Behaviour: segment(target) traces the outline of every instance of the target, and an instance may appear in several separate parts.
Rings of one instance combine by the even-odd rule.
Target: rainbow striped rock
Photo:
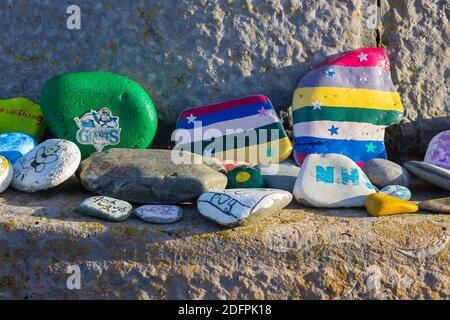
[[[176,142],[175,149],[181,149],[208,157],[213,157],[223,162],[241,162],[253,164],[265,163],[278,163],[288,158],[292,150],[291,143],[269,99],[264,96],[250,96],[247,97],[212,105],[193,108],[184,111],[179,116],[173,138]]]
[[[300,165],[306,156],[313,153],[321,154],[330,153],[344,154],[353,160],[361,167],[365,161],[375,158],[386,158],[386,154],[384,142],[384,131],[387,126],[400,122],[403,116],[403,105],[391,79],[389,58],[383,48],[362,48],[344,54],[319,64],[301,79],[294,94],[293,101],[293,115],[295,143],[294,151],[296,160]]]

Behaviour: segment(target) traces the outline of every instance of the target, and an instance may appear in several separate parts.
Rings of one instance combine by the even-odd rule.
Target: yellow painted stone
[[[373,193],[368,196],[365,201],[365,206],[367,210],[371,216],[383,216],[404,213],[412,213],[417,212],[419,208],[417,204],[388,195],[379,193]]]
[[[9,165],[10,167],[8,160],[2,156],[0,156],[0,176],[5,172],[9,170]]]
[[[10,99],[0,100],[0,133],[11,132],[23,132],[35,137],[38,141],[42,139],[46,126],[43,114],[39,105],[25,98],[18,97]]]
[[[239,172],[236,176],[236,181],[240,183],[243,183],[249,180],[250,178],[250,174],[247,172]]]

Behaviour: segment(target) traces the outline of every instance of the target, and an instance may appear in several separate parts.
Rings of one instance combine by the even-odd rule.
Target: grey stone
[[[149,204],[175,204],[196,199],[203,192],[223,190],[226,186],[227,180],[226,176],[210,168],[201,162],[198,164],[192,163],[192,154],[186,152],[176,153],[186,157],[180,160],[186,161],[191,164],[175,164],[172,158],[175,154],[168,150],[150,149],[146,150],[128,149],[111,149],[104,152],[91,154],[89,158],[83,161],[80,167],[79,176],[82,184],[89,190],[105,196],[108,196],[136,203]]]
[[[289,207],[247,226],[227,230],[207,221],[197,211],[194,205],[184,207],[184,218],[177,223],[164,225],[147,224],[135,218],[121,223],[90,219],[74,211],[79,203],[90,195],[78,183],[61,185],[47,192],[30,195],[8,189],[0,198],[0,299],[196,299],[268,299],[275,300],[298,299],[432,299],[448,300],[450,280],[448,258],[450,252],[449,215],[420,213],[377,218],[369,217],[365,209],[315,209],[302,207],[293,201]],[[73,266],[79,266],[81,273],[81,290],[67,290],[67,280],[73,272]],[[430,199],[438,195],[425,191],[415,194],[416,198]]]
[[[2,94],[12,96],[26,96],[37,101],[42,85],[54,75],[69,71],[102,70],[121,74],[137,81],[147,89],[162,121],[173,123],[184,108],[210,104],[254,94],[266,94],[276,106],[286,108],[291,104],[293,90],[299,77],[312,66],[330,55],[360,47],[376,45],[374,30],[366,27],[370,13],[367,7],[375,4],[376,0],[350,2],[336,1],[235,1],[213,0],[209,1],[187,0],[180,1],[138,0],[130,1],[112,0],[104,1],[86,0],[79,4],[81,11],[81,30],[68,30],[66,26],[68,4],[52,0],[29,0],[25,6],[16,1],[1,1],[0,6],[0,41],[3,49],[0,58]]]
[[[363,170],[371,182],[379,188],[383,188],[390,185],[398,185],[406,187],[409,185],[411,179],[408,171],[401,166],[391,161],[385,159],[377,158],[368,161],[364,163]]]
[[[409,161],[404,164],[406,169],[415,175],[433,184],[449,191],[450,191],[450,170],[445,169],[431,164],[420,161]]]
[[[431,211],[434,212],[450,214],[450,197],[445,197],[447,198],[443,198],[428,200],[422,201],[418,204],[421,210]]]
[[[86,199],[82,202],[78,208],[81,213],[98,218],[110,221],[117,222],[125,221],[130,216],[132,209],[132,205],[124,201],[108,197],[101,196],[97,196]]]
[[[264,179],[265,183],[268,188],[279,189],[288,191],[292,193],[298,175],[300,171],[300,167],[293,164],[285,163],[279,163],[281,164],[276,164],[260,165],[256,166],[260,171]]]
[[[390,127],[387,131],[387,136],[386,140],[390,146],[389,155],[397,158],[406,157],[402,160],[411,160],[412,156],[416,158],[422,158],[429,142],[437,133],[449,129],[450,113],[449,101],[448,97],[450,92],[448,58],[449,60],[448,45],[450,38],[450,25],[448,21],[448,0],[423,0],[409,1],[381,0],[381,22],[380,29],[381,45],[387,49],[391,62],[392,75],[399,92],[406,111],[404,121],[398,126]]]
[[[173,223],[181,219],[183,215],[183,211],[181,207],[172,205],[145,205],[135,209],[135,213],[137,217],[138,217],[144,221],[151,223],[164,224]]]
[[[289,204],[292,199],[292,193],[283,190],[256,188],[247,189],[243,188],[241,189],[230,189],[220,192],[208,192],[201,195],[197,201],[197,208],[200,214],[206,218],[220,225],[230,227],[240,226],[252,223],[264,216],[275,213]]]

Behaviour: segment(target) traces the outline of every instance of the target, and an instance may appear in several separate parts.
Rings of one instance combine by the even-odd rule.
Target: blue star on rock
[[[333,70],[333,69],[329,69],[325,71],[325,75],[326,73],[327,77],[331,77],[332,78],[336,76],[336,71]]]
[[[338,131],[339,129],[338,127],[334,127],[334,125],[332,125],[331,128],[328,129],[329,132],[330,130],[330,135],[333,136],[334,134],[338,135]]]

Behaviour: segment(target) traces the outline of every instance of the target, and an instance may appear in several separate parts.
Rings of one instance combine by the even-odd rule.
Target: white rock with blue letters
[[[365,199],[369,194],[376,192],[375,188],[364,173],[354,161],[344,155],[338,154],[312,154],[306,157],[302,166],[293,191],[294,197],[300,204],[315,207],[337,208],[338,207],[363,207]]]

